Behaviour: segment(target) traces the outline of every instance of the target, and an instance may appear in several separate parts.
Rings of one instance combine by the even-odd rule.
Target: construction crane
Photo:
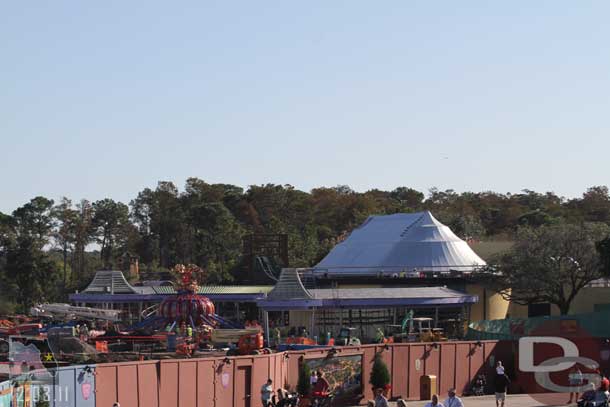
[[[68,304],[58,303],[51,303],[49,304],[41,304],[31,307],[30,312],[32,316],[57,318],[64,319],[72,319],[76,317],[87,319],[96,319],[116,322],[120,321],[120,310],[111,310],[86,307],[72,306]]]

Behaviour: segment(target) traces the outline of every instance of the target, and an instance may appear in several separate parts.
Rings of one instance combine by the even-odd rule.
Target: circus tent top
[[[360,226],[353,231],[346,240],[336,245],[326,257],[314,267],[315,273],[327,273],[331,275],[375,275],[393,273],[460,272],[470,272],[486,264],[470,247],[467,243],[458,237],[447,227],[434,218],[429,211],[415,213],[406,213],[378,216],[371,216]]]

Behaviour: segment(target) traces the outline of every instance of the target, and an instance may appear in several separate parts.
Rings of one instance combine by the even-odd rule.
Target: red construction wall
[[[189,359],[135,362],[96,365],[96,406],[107,407],[118,401],[122,407],[227,407],[243,405],[246,375],[250,376],[250,406],[259,405],[260,388],[268,378],[273,379],[275,389],[281,386],[296,389],[300,361],[304,358],[327,357],[328,348],[266,355]],[[363,401],[373,398],[372,390],[368,382],[375,354],[379,352],[392,373],[392,397],[401,397],[407,399],[419,399],[420,379],[423,374],[437,375],[437,392],[444,394],[449,387],[456,387],[459,394],[468,391],[473,380],[478,373],[492,374],[492,361],[512,359],[512,344],[492,341],[478,342],[443,342],[434,346],[430,343],[415,343],[393,344],[386,347],[381,345],[366,345],[355,347],[338,347],[336,356],[362,355]]]
[[[610,344],[605,339],[593,338],[568,338],[576,345],[579,352],[579,356],[588,358],[596,361],[599,365],[599,372],[607,376],[610,374]],[[514,391],[533,393],[540,393],[548,391],[537,384],[534,377],[534,373],[521,371],[518,361],[519,353],[518,344],[514,344],[514,358],[513,362],[515,367],[516,377]],[[555,357],[563,356],[563,350],[557,345],[544,343],[535,345],[534,350],[534,365],[538,365],[548,359]],[[554,383],[566,386],[569,369],[564,371],[550,373],[550,378]],[[595,370],[578,363],[578,366],[583,373],[593,373]]]

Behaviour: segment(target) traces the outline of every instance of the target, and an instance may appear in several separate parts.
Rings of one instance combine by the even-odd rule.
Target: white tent
[[[447,227],[434,218],[429,211],[416,213],[372,216],[367,219],[364,224],[354,230],[346,240],[336,245],[324,259],[314,267],[315,272],[343,275],[384,275],[413,276],[429,272],[470,272],[486,264],[465,242],[459,238]]]

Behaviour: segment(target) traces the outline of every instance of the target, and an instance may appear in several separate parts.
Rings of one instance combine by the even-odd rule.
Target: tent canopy
[[[314,271],[332,274],[355,275],[374,275],[390,273],[449,272],[453,270],[464,272],[472,271],[486,264],[469,246],[466,242],[458,237],[447,227],[434,218],[429,211],[415,213],[371,216],[359,227],[354,230],[346,240],[336,245],[326,257],[314,267]]]

